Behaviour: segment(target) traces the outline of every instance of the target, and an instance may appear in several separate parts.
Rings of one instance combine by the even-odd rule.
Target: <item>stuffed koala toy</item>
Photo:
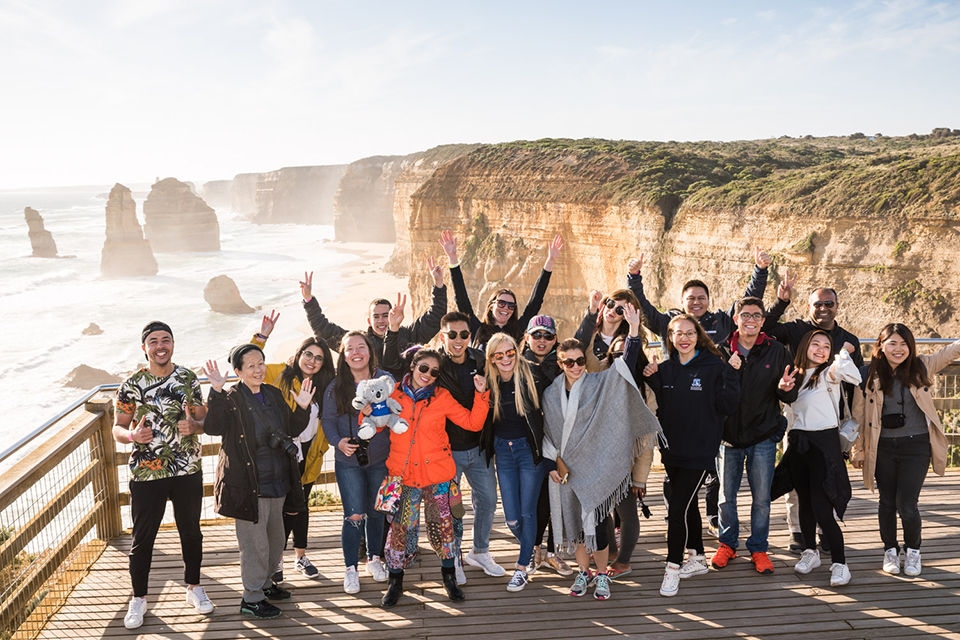
[[[378,378],[364,380],[358,383],[355,397],[352,402],[352,406],[359,411],[369,404],[373,409],[370,415],[363,418],[358,433],[358,437],[364,440],[368,440],[374,436],[378,427],[389,427],[394,433],[403,434],[408,428],[408,423],[398,416],[402,409],[400,403],[390,397],[395,387],[395,381],[389,376],[385,375]]]

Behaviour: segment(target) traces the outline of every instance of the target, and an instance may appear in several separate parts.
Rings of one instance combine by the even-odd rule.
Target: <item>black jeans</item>
[[[129,565],[134,597],[146,597],[155,540],[164,515],[167,499],[172,502],[175,521],[179,535],[184,566],[184,582],[189,585],[199,585],[202,556],[202,535],[199,523],[203,496],[203,481],[202,472],[189,475],[129,483],[131,502],[131,515],[133,523],[131,549],[129,553]]]
[[[876,485],[879,493],[878,517],[880,534],[885,549],[898,548],[896,516],[898,512],[902,523],[904,543],[907,548],[919,550],[922,540],[922,523],[918,505],[919,495],[929,467],[931,456],[929,434],[920,434],[898,438],[880,438],[878,443],[875,472]]]
[[[672,490],[668,506],[668,548],[667,561],[680,565],[683,564],[685,549],[694,549],[699,555],[704,553],[702,533],[702,523],[697,494],[709,471],[666,466],[666,471]]]
[[[705,509],[707,517],[716,526],[719,512],[719,496],[720,484],[717,470],[714,468],[709,470],[705,479],[703,485],[705,491],[704,496]],[[670,484],[670,478],[666,477],[663,482],[662,487],[662,493],[665,506],[669,510],[669,502],[672,496],[672,488]]]
[[[826,538],[830,548],[831,562],[845,564],[845,555],[843,535],[839,525],[834,517],[834,509],[823,486],[826,475],[826,465],[823,453],[815,446],[811,446],[803,453],[796,453],[796,459],[790,468],[791,474],[798,500],[798,507],[801,532],[804,539],[804,549],[816,549],[816,526],[821,527],[821,536]]]

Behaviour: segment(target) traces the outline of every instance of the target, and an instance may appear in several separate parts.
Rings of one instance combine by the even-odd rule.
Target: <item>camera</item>
[[[357,438],[352,436],[348,442],[358,446],[354,454],[356,458],[358,465],[363,466],[367,466],[369,463],[369,452],[368,454],[369,441]]]
[[[881,422],[882,428],[889,429],[898,429],[905,426],[905,414],[901,413],[896,414],[883,414],[881,417]]]
[[[651,512],[649,507],[644,503],[643,499],[639,499],[639,504],[641,511],[645,519],[649,519],[651,516]]]
[[[295,444],[290,436],[274,431],[270,431],[268,435],[268,443],[271,448],[282,450],[295,459],[298,453],[297,445]]]

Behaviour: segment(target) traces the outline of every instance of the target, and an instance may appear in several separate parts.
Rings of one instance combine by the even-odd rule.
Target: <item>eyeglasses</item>
[[[608,299],[605,304],[607,309],[614,309],[617,314],[621,316],[624,314],[624,307],[621,305],[618,306],[616,301],[613,299]]]
[[[321,353],[314,354],[314,353],[307,351],[301,352],[301,358],[308,362],[317,362],[321,364],[324,362],[324,355]]]
[[[741,312],[738,317],[744,320],[759,320],[763,318],[764,314],[760,312],[749,313],[747,312]]]
[[[693,338],[697,337],[697,332],[695,331],[682,332],[678,331],[672,331],[671,334],[673,337],[680,338]]]
[[[422,363],[417,366],[417,371],[424,374],[428,374],[434,378],[438,377],[440,372],[439,368],[431,367],[424,363]]]
[[[508,301],[503,299],[497,299],[496,304],[498,308],[503,308],[511,310],[515,310],[517,306],[515,302]]]
[[[834,307],[836,303],[835,301],[828,300],[826,301],[818,301],[811,303],[813,307],[817,308],[821,308],[821,307],[825,308],[830,309]]]
[[[443,333],[450,339],[453,340],[458,337],[463,340],[469,339],[471,334],[469,330],[462,330],[458,333],[457,331],[451,330]]]
[[[511,359],[515,357],[517,353],[517,350],[511,348],[506,351],[493,353],[489,356],[493,361],[498,362],[504,359],[504,358]]]
[[[529,334],[532,339],[537,340],[549,340],[554,338],[555,336],[554,334],[543,331],[534,331]]]
[[[585,356],[581,356],[575,359],[569,358],[558,360],[558,364],[569,368],[574,366],[578,366],[582,367],[586,365],[586,360]]]

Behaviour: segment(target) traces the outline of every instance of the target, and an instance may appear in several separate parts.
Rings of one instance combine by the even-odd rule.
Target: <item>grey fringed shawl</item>
[[[543,404],[545,427],[543,446],[544,458],[556,459],[558,452],[570,470],[570,480],[565,486],[549,480],[550,505],[555,542],[569,553],[582,541],[590,552],[596,551],[596,527],[626,495],[630,487],[630,472],[635,453],[655,446],[662,433],[658,420],[646,405],[627,365],[622,359],[616,359],[612,367],[602,372],[586,373],[572,385],[569,395],[565,392],[565,377],[559,376],[544,393]]]

